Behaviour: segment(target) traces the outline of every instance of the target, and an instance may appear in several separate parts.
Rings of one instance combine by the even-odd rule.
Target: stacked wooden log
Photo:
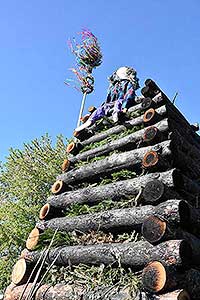
[[[68,158],[63,162],[62,169],[63,173],[59,175],[52,187],[52,195],[47,199],[47,203],[40,209],[39,220],[27,239],[26,247],[13,269],[11,286],[7,290],[5,299],[29,299],[27,295],[32,293],[32,299],[114,299],[143,299],[150,300],[199,299],[199,288],[200,272],[197,268],[200,264],[200,213],[198,201],[200,193],[200,137],[186,119],[154,82],[148,78],[145,82],[140,101],[124,113],[120,124],[114,124],[109,120],[104,120],[79,133],[75,132],[76,142],[71,142],[67,147]],[[34,286],[40,264],[42,260],[48,265],[71,267],[81,264],[88,265],[122,267],[131,269],[133,273],[142,272],[142,287],[138,293],[133,294],[130,290],[119,287],[100,287],[89,293],[87,289],[69,285],[57,285],[53,287],[45,285],[41,280],[34,293]],[[115,235],[122,232],[129,233],[134,230],[142,235],[140,240],[123,242],[116,239],[110,241],[76,244],[64,244],[48,249],[43,252],[34,250],[41,242],[41,237],[47,230],[60,231],[67,234],[73,232],[83,234],[103,232]],[[87,205],[90,213],[70,216],[71,208],[77,205],[82,206]],[[105,210],[91,212],[93,208],[109,200],[113,204]]]

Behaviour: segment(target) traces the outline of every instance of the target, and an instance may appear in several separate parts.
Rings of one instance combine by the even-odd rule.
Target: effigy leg
[[[106,115],[106,111],[104,106],[101,106],[94,111],[86,122],[75,129],[76,132],[82,131],[84,129],[90,126],[96,122],[98,120]]]

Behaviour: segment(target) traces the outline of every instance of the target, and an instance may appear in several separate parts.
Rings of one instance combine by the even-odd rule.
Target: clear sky
[[[176,104],[192,123],[200,120],[199,92],[200,88],[199,74],[200,68],[200,0],[194,0],[139,0],[119,0],[78,0],[74,1],[70,0],[10,0],[1,2],[0,19],[0,100],[1,107],[0,122],[0,160],[4,160],[10,147],[23,148],[23,142],[27,142],[48,132],[53,138],[60,133],[70,138],[76,125],[78,112],[80,107],[81,95],[75,90],[64,85],[64,80],[72,76],[68,69],[74,65],[74,58],[67,47],[67,39],[74,36],[84,27],[89,28],[99,39],[104,57],[102,65],[94,71],[95,81],[95,92],[87,97],[87,106],[100,104],[106,96],[107,78],[116,68],[125,65],[133,66],[137,70],[141,87],[146,78],[153,78],[171,99],[177,91],[179,93]]]

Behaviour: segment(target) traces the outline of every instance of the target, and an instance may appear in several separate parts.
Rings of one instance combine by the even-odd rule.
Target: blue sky
[[[75,90],[64,85],[64,80],[72,76],[68,69],[74,65],[74,58],[67,46],[67,39],[74,36],[84,27],[91,29],[98,38],[100,42],[104,56],[102,65],[94,71],[95,81],[95,92],[87,97],[87,107],[93,104],[98,105],[106,98],[107,78],[116,68],[125,65],[133,66],[137,70],[141,87],[146,78],[152,77],[171,99],[177,91],[179,93],[176,104],[191,122],[199,121],[200,110],[199,106],[200,34],[200,0],[170,0],[166,1],[158,0],[128,0],[124,1],[104,0],[99,1],[91,0],[80,1],[58,0],[28,0],[9,0],[1,2],[0,19],[0,100],[1,107],[0,124],[0,160],[4,160],[10,147],[22,148],[23,144],[48,132],[53,138],[60,133],[67,137],[71,137],[74,128],[75,128],[82,95]]]

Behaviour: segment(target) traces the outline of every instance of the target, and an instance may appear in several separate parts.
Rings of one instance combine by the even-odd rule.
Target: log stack
[[[172,103],[152,79],[146,79],[142,93],[141,102],[137,103],[126,112],[119,124],[114,124],[109,120],[104,120],[79,133],[75,132],[76,142],[71,142],[67,147],[67,157],[63,163],[62,168],[63,173],[57,177],[55,182],[52,186],[52,194],[39,212],[39,220],[27,239],[26,247],[13,269],[11,286],[7,290],[5,299],[26,299],[29,292],[37,287],[31,299],[59,299],[141,299],[152,300],[161,299],[176,300],[199,299],[199,292],[200,272],[198,268],[200,264],[200,217],[199,202],[200,188],[200,137],[181,113]],[[35,279],[42,260],[45,262],[44,269],[52,265],[72,268],[80,264],[92,266],[111,266],[115,268],[123,267],[141,275],[142,288],[133,296],[130,291],[119,286],[117,290],[111,287],[112,295],[108,292],[110,287],[100,287],[90,293],[83,288],[65,284],[53,286],[46,285],[37,277],[38,286]],[[77,244],[63,243],[52,247],[43,251],[43,257],[40,250],[34,250],[41,242],[41,236],[49,230],[61,232],[67,234],[76,232],[81,235],[101,232],[115,236],[119,233],[129,233],[134,230],[140,237],[138,241],[127,240],[123,242],[116,239],[99,241],[81,242]],[[78,206],[79,208],[87,206],[89,213],[72,215],[73,208]],[[111,205],[94,211],[109,200]]]

